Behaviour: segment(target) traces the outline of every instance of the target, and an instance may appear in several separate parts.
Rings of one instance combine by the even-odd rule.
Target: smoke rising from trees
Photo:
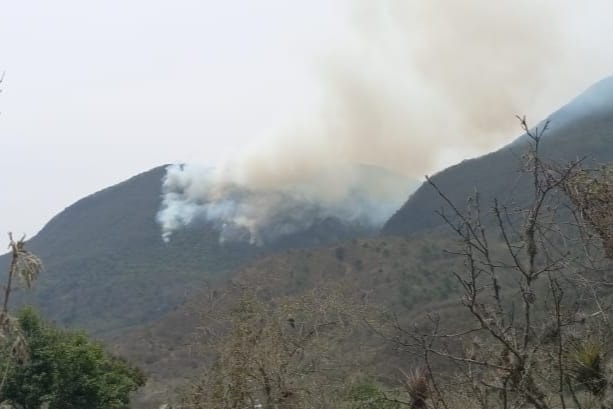
[[[265,226],[279,236],[307,228],[320,218],[335,217],[345,221],[366,220],[373,224],[382,223],[408,195],[410,183],[384,182],[379,178],[356,180],[359,175],[351,165],[359,163],[380,166],[414,178],[436,169],[447,158],[455,159],[500,146],[516,133],[515,114],[526,113],[540,119],[586,79],[582,62],[588,59],[595,64],[587,73],[599,74],[604,62],[597,51],[573,40],[581,40],[571,22],[590,12],[590,7],[550,0],[540,2],[469,0],[463,2],[387,0],[383,2],[353,1],[352,29],[345,42],[334,47],[320,60],[321,100],[316,112],[297,113],[296,118],[277,118],[280,127],[213,171],[204,172],[191,165],[169,168],[164,184],[163,206],[158,216],[165,239],[177,228],[199,218],[215,222],[223,233],[247,230],[248,234],[227,234],[227,240],[247,237],[254,242],[261,242]]]

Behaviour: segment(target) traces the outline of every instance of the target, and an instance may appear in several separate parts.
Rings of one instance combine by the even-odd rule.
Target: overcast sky
[[[347,49],[354,50],[353,57],[360,56],[359,42],[370,34],[370,12],[377,12],[376,1],[355,16],[355,2],[322,0],[298,1],[279,0],[239,1],[173,0],[116,0],[94,1],[72,0],[4,2],[0,15],[0,70],[6,71],[0,102],[0,230],[33,235],[54,215],[79,198],[158,165],[174,162],[215,164],[281,126],[298,113],[318,112],[326,93],[321,68]],[[568,22],[572,47],[596,58],[584,63],[585,69],[564,73],[567,83],[550,86],[552,96],[532,106],[526,101],[526,109],[541,114],[551,111],[611,70],[607,44],[612,37],[606,19],[613,14],[607,1],[593,1],[579,17],[574,9],[562,21]],[[452,148],[442,152],[435,166],[447,165],[465,156],[484,152],[512,139],[517,133],[507,131],[508,137],[461,148],[449,143]],[[368,26],[356,36],[356,23]],[[424,166],[423,173],[435,170]]]

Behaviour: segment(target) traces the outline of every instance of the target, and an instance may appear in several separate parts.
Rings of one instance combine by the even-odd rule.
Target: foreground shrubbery
[[[145,378],[142,372],[123,359],[109,354],[102,345],[89,339],[83,332],[64,330],[44,321],[32,308],[24,308],[15,316],[8,308],[11,293],[20,285],[24,288],[30,288],[43,269],[41,261],[26,249],[24,238],[15,241],[9,233],[9,247],[11,251],[11,260],[4,289],[4,295],[0,317],[0,404],[19,409],[37,409],[41,408],[56,409],[116,409],[129,408],[129,394],[145,383]]]
[[[19,313],[18,320],[29,351],[25,359],[18,361],[3,359],[2,366],[6,372],[6,378],[4,386],[0,393],[0,401],[9,403],[22,409],[39,408],[45,403],[49,409],[89,408],[94,409],[117,409],[129,407],[129,394],[144,384],[145,378],[142,372],[122,359],[111,355],[105,351],[101,344],[90,340],[84,333],[59,329],[53,325],[46,323],[34,310],[27,308]]]

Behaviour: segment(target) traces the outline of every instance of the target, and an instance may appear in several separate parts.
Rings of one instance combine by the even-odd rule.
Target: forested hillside
[[[258,256],[287,248],[310,247],[351,238],[376,234],[376,228],[366,225],[345,223],[333,218],[321,219],[303,231],[284,236],[279,240],[261,247],[244,242],[220,242],[219,233],[212,225],[205,222],[196,222],[175,232],[170,242],[164,242],[156,218],[161,202],[161,185],[166,167],[161,166],[133,177],[119,184],[93,194],[73,204],[52,219],[28,244],[44,260],[45,270],[35,290],[19,299],[20,302],[32,302],[49,317],[64,325],[85,328],[103,337],[156,319],[180,305],[204,283],[220,279],[246,261]],[[391,180],[395,186],[404,178],[381,168],[366,166],[359,166],[363,182],[368,184]],[[9,259],[2,255],[0,264],[7,264]],[[407,179],[406,185],[407,191],[413,185]]]
[[[40,233],[29,241],[30,248],[44,260],[45,268],[37,287],[31,294],[24,295],[23,301],[33,302],[49,317],[66,325],[81,327],[102,334],[153,319],[179,304],[189,296],[194,283],[200,283],[204,278],[213,279],[217,273],[235,268],[244,260],[258,253],[260,249],[244,245],[232,245],[220,246],[216,234],[205,226],[179,232],[170,243],[163,243],[155,219],[160,201],[160,182],[164,174],[164,167],[158,167],[78,201],[50,220]],[[1,257],[0,263],[7,264],[7,258]]]
[[[115,338],[114,343],[118,351],[140,365],[152,376],[150,382],[138,396],[143,408],[163,402],[167,394],[207,366],[201,346],[207,334],[201,331],[211,322],[209,315],[213,304],[213,313],[226,314],[236,305],[236,286],[254,289],[267,299],[304,295],[315,289],[342,283],[346,291],[354,295],[357,300],[386,306],[403,313],[405,322],[410,320],[409,311],[418,311],[458,300],[459,294],[453,278],[448,272],[461,266],[461,261],[456,256],[444,252],[445,248],[453,246],[453,242],[441,234],[411,238],[364,238],[351,240],[331,246],[309,249],[290,249],[249,263],[231,275],[231,280],[204,288],[186,304],[156,322]]]

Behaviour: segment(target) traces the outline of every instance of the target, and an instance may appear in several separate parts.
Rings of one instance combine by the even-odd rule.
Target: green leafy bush
[[[19,323],[26,339],[29,350],[28,359],[15,363],[1,356],[0,362],[7,373],[6,383],[0,392],[0,402],[7,402],[24,409],[39,408],[46,404],[49,409],[74,409],[78,408],[99,409],[116,409],[129,408],[129,394],[145,383],[145,376],[140,370],[121,358],[112,355],[105,351],[102,345],[89,339],[84,333],[59,329],[55,326],[47,323],[31,308],[24,308],[18,315]]]

